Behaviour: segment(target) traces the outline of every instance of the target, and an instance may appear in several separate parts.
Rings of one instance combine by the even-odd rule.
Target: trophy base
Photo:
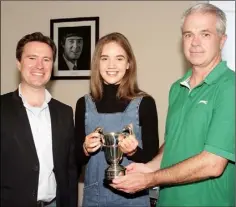
[[[125,167],[124,167],[120,165],[117,165],[113,164],[109,166],[105,171],[105,180],[109,182],[110,181],[112,181],[115,177],[125,175],[125,169],[126,171]]]

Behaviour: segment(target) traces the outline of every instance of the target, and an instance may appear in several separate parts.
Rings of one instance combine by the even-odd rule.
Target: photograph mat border
[[[91,58],[94,50],[95,50],[96,38],[96,29],[95,31],[96,25],[96,21],[92,20],[82,20],[82,21],[75,22],[77,21],[71,22],[54,22],[53,29],[54,30],[53,37],[55,43],[58,43],[58,28],[63,27],[63,26],[66,27],[85,26],[91,26]],[[59,54],[57,53],[55,64],[55,68],[57,68],[57,70],[54,70],[54,76],[65,76],[63,77],[69,76],[67,77],[76,76],[89,76],[90,70],[72,71],[71,70],[68,74],[68,71],[59,71],[58,68],[58,56]]]

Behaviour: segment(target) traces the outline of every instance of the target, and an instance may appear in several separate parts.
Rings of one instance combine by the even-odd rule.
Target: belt
[[[37,207],[44,207],[50,204],[52,202],[39,201],[37,201]]]

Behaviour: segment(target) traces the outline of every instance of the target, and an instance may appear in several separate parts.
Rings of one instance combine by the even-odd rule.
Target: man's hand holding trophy
[[[104,151],[104,153],[106,160],[110,165],[108,167],[105,171],[105,182],[111,182],[114,178],[118,176],[125,175],[125,167],[119,164],[123,157],[123,154],[126,154],[126,156],[132,156],[136,151],[138,146],[138,142],[133,132],[133,128],[132,124],[125,126],[123,130],[120,132],[105,132],[101,127],[97,127],[92,133],[87,136],[86,136],[84,144],[84,150],[86,155],[89,156],[100,148]]]

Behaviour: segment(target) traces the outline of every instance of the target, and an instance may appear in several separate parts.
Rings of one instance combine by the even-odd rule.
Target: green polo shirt
[[[161,188],[158,206],[215,206],[234,206],[235,192],[235,136],[235,73],[227,67],[226,62],[222,61],[212,70],[202,83],[190,90],[188,85],[188,81],[192,73],[191,70],[185,74],[183,78],[175,82],[170,89],[168,114],[166,122],[165,143],[164,151],[161,168],[165,168],[201,153],[204,150],[222,157],[228,159],[228,164],[224,172],[220,177],[208,179],[203,181],[183,185],[169,186],[165,186]]]

